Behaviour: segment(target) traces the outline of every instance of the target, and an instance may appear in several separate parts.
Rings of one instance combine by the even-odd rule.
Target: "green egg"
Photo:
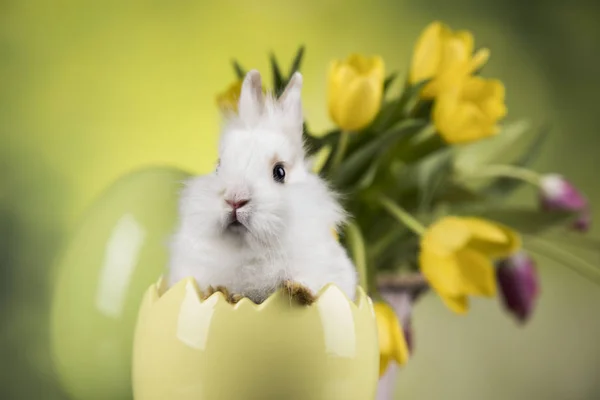
[[[64,387],[72,398],[84,400],[107,400],[132,399],[131,376],[132,344],[138,309],[145,290],[164,272],[168,259],[168,240],[176,226],[178,197],[183,181],[190,175],[183,171],[170,168],[149,168],[128,174],[113,184],[90,208],[71,238],[59,262],[53,290],[51,341],[55,368]]]

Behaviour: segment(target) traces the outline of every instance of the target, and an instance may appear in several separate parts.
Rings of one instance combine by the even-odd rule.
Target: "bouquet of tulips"
[[[399,310],[388,303],[384,294],[397,287],[421,289],[432,288],[451,311],[462,315],[469,310],[469,296],[501,297],[506,310],[523,322],[530,316],[538,293],[536,269],[532,254],[541,251],[537,238],[545,231],[562,227],[585,232],[590,224],[590,213],[584,196],[559,174],[539,174],[529,168],[548,133],[547,127],[534,125],[527,121],[506,122],[505,89],[501,81],[482,76],[482,72],[490,54],[488,48],[475,49],[473,35],[467,31],[453,31],[443,23],[433,22],[423,31],[416,43],[407,77],[401,81],[399,91],[392,88],[399,80],[396,72],[388,73],[382,57],[353,54],[346,59],[333,61],[329,69],[327,94],[330,117],[337,127],[329,132],[314,132],[305,123],[305,141],[316,171],[328,180],[334,189],[342,194],[352,219],[341,238],[353,258],[363,285],[374,299],[380,337],[382,375],[392,359],[401,364],[408,360],[411,339],[410,320],[404,317],[398,322]],[[279,95],[294,72],[300,69],[304,51],[301,46],[286,75],[272,55],[273,93]],[[512,206],[505,200],[521,185],[528,185],[539,194],[539,202],[526,206]],[[245,70],[234,60],[238,81],[216,99],[220,107],[235,107]]]

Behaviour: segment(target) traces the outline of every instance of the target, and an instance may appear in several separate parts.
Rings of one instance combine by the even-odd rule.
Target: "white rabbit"
[[[285,282],[299,285],[314,295],[326,284],[335,283],[350,299],[354,299],[357,282],[356,271],[346,252],[331,233],[340,227],[346,215],[325,183],[308,169],[303,148],[303,118],[301,102],[302,75],[296,71],[279,100],[263,94],[260,74],[254,70],[246,75],[242,86],[237,114],[228,115],[220,138],[218,166],[213,173],[193,178],[188,181],[180,199],[180,222],[172,241],[168,284],[172,285],[186,277],[195,278],[201,290],[222,286],[228,291],[260,303]]]

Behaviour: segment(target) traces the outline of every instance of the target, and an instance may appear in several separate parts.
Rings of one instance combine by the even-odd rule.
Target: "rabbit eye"
[[[218,159],[215,167],[215,172],[218,172],[220,165],[220,159]]]
[[[273,178],[276,182],[280,183],[284,183],[286,173],[284,168],[282,164],[278,163],[274,166],[273,171]]]

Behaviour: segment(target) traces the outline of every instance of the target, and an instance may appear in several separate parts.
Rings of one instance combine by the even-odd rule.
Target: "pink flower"
[[[497,280],[501,294],[501,299],[505,308],[516,317],[519,322],[523,323],[527,321],[531,315],[535,306],[536,300],[539,293],[539,283],[535,264],[532,258],[523,252],[519,252],[514,255],[499,262],[497,266]]]
[[[542,177],[540,181],[540,201],[542,208],[549,211],[554,210],[578,212],[579,216],[573,223],[572,228],[578,231],[583,232],[587,231],[591,224],[591,216],[587,199],[568,181],[560,175],[556,174],[547,174]]]

